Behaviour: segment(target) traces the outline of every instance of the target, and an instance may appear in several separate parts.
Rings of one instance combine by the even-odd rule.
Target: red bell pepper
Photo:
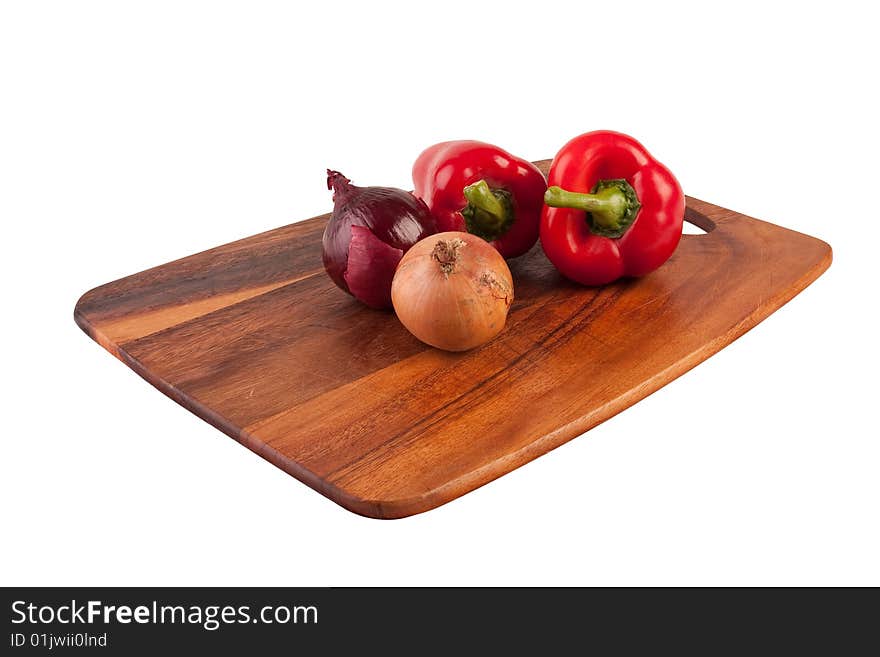
[[[656,269],[671,256],[680,240],[686,200],[679,183],[667,168],[655,160],[639,142],[624,134],[608,131],[595,131],[578,136],[568,142],[554,158],[548,177],[549,187],[546,193],[540,228],[542,246],[549,259],[564,276],[584,285],[603,285],[624,276],[642,276]]]
[[[471,140],[439,143],[426,149],[417,159],[413,167],[414,194],[426,203],[437,221],[440,231],[461,231],[476,235],[491,243],[504,258],[512,258],[526,253],[538,239],[540,217],[546,183],[543,175],[534,165],[490,144]]]

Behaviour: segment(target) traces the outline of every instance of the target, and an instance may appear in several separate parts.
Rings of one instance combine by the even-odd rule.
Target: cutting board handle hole
[[[683,227],[682,234],[687,235],[704,235],[708,232],[695,224],[685,221]]]
[[[710,219],[704,215],[686,207],[682,234],[687,235],[704,235],[712,231],[716,228],[716,224]]]

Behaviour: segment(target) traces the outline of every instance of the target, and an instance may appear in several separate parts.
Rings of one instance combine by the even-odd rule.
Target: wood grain
[[[375,518],[397,518],[432,509],[498,477],[594,427],[690,369],[757,324],[816,279],[831,263],[831,248],[822,241],[688,197],[687,220],[710,232],[705,235],[685,235],[672,259],[652,275],[599,288],[582,288],[559,277],[538,246],[510,264],[517,293],[504,333],[484,347],[464,354],[444,353],[421,344],[403,328],[392,313],[368,309],[337,289],[323,272],[319,247],[326,215],[250,237],[101,286],[85,294],[76,305],[75,320],[84,331],[162,392],[287,472],[348,509]]]

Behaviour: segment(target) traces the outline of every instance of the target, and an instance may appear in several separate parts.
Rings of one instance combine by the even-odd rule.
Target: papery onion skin
[[[403,255],[413,244],[437,231],[435,220],[424,202],[405,190],[388,187],[357,187],[339,172],[328,170],[327,188],[333,190],[334,210],[324,231],[322,243],[322,260],[327,273],[338,287],[373,308],[391,308],[390,288],[396,267]]]
[[[421,240],[402,257],[392,283],[391,295],[395,311],[402,324],[416,337],[427,344],[447,351],[466,351],[486,343],[502,331],[514,296],[513,280],[505,260],[493,246],[475,235],[455,231],[436,234]]]

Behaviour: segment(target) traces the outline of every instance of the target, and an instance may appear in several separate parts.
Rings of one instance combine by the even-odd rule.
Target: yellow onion
[[[462,232],[444,232],[426,237],[410,248],[400,261],[392,282],[391,293],[393,306],[401,322],[415,337],[432,346],[449,351],[464,351],[484,344],[501,332],[514,296],[512,276],[504,258],[489,243],[474,235]]]

